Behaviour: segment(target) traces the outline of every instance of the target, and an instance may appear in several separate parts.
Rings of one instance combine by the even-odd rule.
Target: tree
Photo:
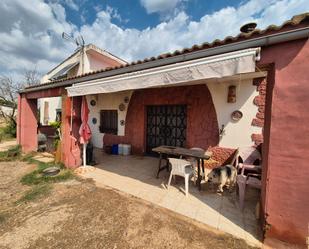
[[[30,70],[24,70],[24,83],[25,85],[23,86],[31,86],[36,85],[40,83],[40,79],[41,77],[35,67],[34,69]]]
[[[2,75],[4,76],[0,76],[0,116],[2,118],[8,123],[10,123],[14,125],[12,126],[16,126],[16,120],[17,100],[18,92],[27,86],[30,86],[39,84],[40,80],[39,79],[40,77],[36,69],[32,69],[34,70],[25,70],[23,76],[23,82],[16,82],[11,78],[13,77]],[[4,110],[5,106],[11,109],[11,111],[6,111]]]

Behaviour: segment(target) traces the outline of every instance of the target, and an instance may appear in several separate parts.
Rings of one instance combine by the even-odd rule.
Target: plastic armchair
[[[239,173],[237,176],[237,180],[239,199],[240,208],[243,209],[244,207],[244,203],[246,188],[247,185],[256,188],[260,189],[261,187],[261,165],[254,165],[255,161],[257,160],[261,161],[261,155],[257,149],[253,147],[248,147],[240,149],[237,158],[237,166]],[[244,163],[239,163],[239,158],[241,158],[243,162]],[[250,172],[251,173],[246,173],[246,172]]]
[[[257,160],[261,161],[261,155],[259,151],[254,147],[245,147],[238,150],[238,154],[236,160],[236,166],[238,170],[238,171],[242,171],[243,166],[246,166],[247,169],[254,170],[258,170],[260,169],[260,165],[254,165],[254,164]],[[242,163],[239,162],[240,157],[242,159]]]
[[[187,197],[188,195],[189,185],[189,181],[191,176],[194,175],[194,170],[191,163],[188,161],[183,159],[169,158],[168,159],[168,160],[171,166],[171,171],[168,182],[167,188],[169,188],[171,182],[172,176],[177,175],[181,176],[185,178],[185,193]]]

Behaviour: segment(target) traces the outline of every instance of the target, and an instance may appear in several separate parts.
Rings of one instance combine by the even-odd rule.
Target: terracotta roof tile
[[[39,86],[52,84],[55,83],[75,79],[94,74],[97,74],[102,72],[114,70],[119,68],[128,67],[134,65],[162,59],[183,54],[220,46],[231,43],[238,42],[236,41],[251,39],[268,34],[280,31],[286,28],[292,28],[306,22],[309,23],[309,12],[307,12],[293,17],[279,26],[273,25],[269,25],[266,29],[262,30],[256,29],[249,33],[241,33],[236,36],[228,36],[222,40],[217,39],[210,43],[206,42],[200,45],[195,44],[190,48],[185,48],[180,51],[179,50],[162,54],[155,57],[146,58],[142,60],[135,61],[119,66],[106,68],[81,75],[75,76],[70,78],[57,80],[40,84]],[[38,86],[30,86],[25,89],[34,88]]]

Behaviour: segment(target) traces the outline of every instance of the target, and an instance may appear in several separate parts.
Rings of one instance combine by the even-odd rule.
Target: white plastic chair
[[[167,188],[169,188],[171,182],[172,176],[177,175],[181,176],[185,178],[185,193],[187,197],[188,195],[188,193],[190,176],[194,175],[194,170],[191,163],[189,161],[181,159],[172,158],[168,158],[168,160],[171,166],[171,171],[168,182]]]
[[[246,188],[247,185],[258,189],[261,189],[261,179],[260,181],[262,169],[261,165],[254,165],[254,163],[257,159],[261,163],[262,158],[260,153],[256,148],[252,147],[244,147],[239,150],[239,153],[237,159],[237,167],[238,171],[240,171],[237,176],[237,180],[239,199],[240,208],[242,209],[244,208],[244,204]],[[241,158],[243,162],[244,163],[239,163],[239,158]],[[245,170],[250,171],[252,172],[245,174]]]

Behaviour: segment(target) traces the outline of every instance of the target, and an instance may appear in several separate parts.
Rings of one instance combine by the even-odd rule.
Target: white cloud
[[[73,1],[75,0],[64,0],[65,4],[72,9],[76,11],[78,11],[79,10],[79,6]]]
[[[9,1],[0,1],[0,74],[13,73],[17,75],[25,69],[32,69],[36,66],[41,73],[49,71],[53,66],[64,58],[64,55],[69,55],[73,49],[60,38],[63,31],[70,33],[75,31],[76,27],[66,21],[66,16],[64,7],[56,2],[49,5],[39,0],[32,0],[32,3],[21,0],[13,0]]]
[[[259,28],[264,28],[271,23],[279,24],[295,15],[309,10],[307,0],[284,0],[280,1],[270,0],[251,0],[236,7],[227,7],[211,14],[205,15],[195,22],[182,10],[169,20],[163,21],[154,27],[141,30],[130,28],[123,28],[113,23],[113,20],[122,17],[112,8],[99,11],[93,23],[84,25],[78,28],[67,21],[65,9],[58,1],[48,4],[40,0],[32,0],[31,4],[22,0],[13,0],[9,1],[0,1],[0,73],[13,73],[17,75],[26,68],[32,69],[36,66],[40,72],[46,72],[74,51],[75,47],[60,38],[63,31],[75,35],[82,34],[86,42],[94,44],[128,61],[136,60],[158,55],[158,54],[179,49],[208,41],[210,42],[217,38],[221,39],[229,35],[237,35],[240,26],[250,21],[256,21]]]
[[[183,0],[144,0],[140,0],[142,6],[146,9],[147,13],[164,12],[166,12],[174,9],[177,5],[183,1]]]
[[[97,12],[101,11],[103,8],[103,6],[99,4],[94,6],[93,5],[93,9]]]
[[[239,33],[239,27],[250,21],[256,21],[259,28],[264,28],[271,23],[279,24],[295,15],[308,10],[307,0],[286,0],[282,1],[268,0],[252,0],[241,5],[237,8],[231,7],[224,8],[216,12],[204,16],[197,21],[192,21],[188,15],[183,11],[179,13],[173,18],[167,21],[162,22],[155,27],[142,30],[130,29],[124,29],[112,23],[111,15],[106,11],[102,11],[97,14],[97,18],[93,24],[82,26],[80,31],[88,41],[93,43],[129,61],[157,55],[161,53],[167,52],[205,42],[210,42],[216,39],[222,39],[229,35],[235,35]],[[279,8],[278,17],[274,19],[272,13]]]
[[[117,20],[121,23],[126,23],[130,20],[128,19],[123,19],[120,14],[119,15],[118,9],[112,7],[108,5],[107,6],[105,11],[109,14],[112,19],[116,19]],[[100,11],[99,9],[98,13]]]
[[[160,17],[160,19],[164,21],[167,20],[174,18],[177,14],[185,9],[184,3],[188,1],[189,0],[140,0],[141,5],[145,8],[147,13],[149,14],[154,13],[158,13]]]

